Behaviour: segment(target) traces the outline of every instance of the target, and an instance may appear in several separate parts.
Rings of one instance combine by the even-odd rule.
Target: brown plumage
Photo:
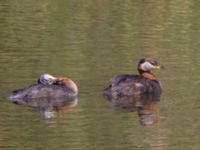
[[[138,68],[139,75],[126,75],[128,74],[118,75],[116,76],[111,79],[108,86],[104,91],[104,95],[109,99],[115,99],[120,97],[121,96],[131,96],[129,95],[137,96],[145,94],[149,94],[154,95],[159,101],[162,90],[161,87],[161,86],[155,75],[152,72],[151,74],[151,70],[158,69],[160,69],[160,67],[157,61],[151,58],[143,58],[139,61],[137,70]]]
[[[67,86],[72,89],[74,89],[72,90],[76,93],[78,93],[78,88],[76,84],[75,85],[74,81],[67,77],[56,77],[55,82],[56,85],[60,85]]]
[[[45,74],[41,76],[38,81],[38,84],[31,85],[31,86],[16,90],[12,92],[9,98],[9,99],[13,101],[17,99],[33,99],[37,98],[46,97],[53,98],[66,96],[67,97],[73,97],[78,95],[78,89],[75,83],[70,79],[66,77],[60,77],[56,78],[47,74]]]

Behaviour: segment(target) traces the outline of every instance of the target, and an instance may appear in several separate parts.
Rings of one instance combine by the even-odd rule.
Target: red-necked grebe
[[[16,90],[12,92],[9,98],[10,100],[21,99],[42,98],[41,97],[51,97],[73,96],[77,96],[78,94],[78,88],[74,81],[67,77],[54,77],[48,74],[42,74],[38,80],[38,84],[31,85],[28,87],[21,89]]]
[[[135,96],[143,94],[151,94],[159,99],[162,91],[160,83],[157,79],[156,77],[151,71],[156,69],[160,69],[161,67],[156,60],[155,60],[151,58],[143,58],[139,60],[138,66],[137,70],[138,68],[139,75],[128,75],[126,74],[118,75],[112,78],[111,79],[108,86],[104,91],[104,95],[108,98],[110,99],[115,98],[113,99],[118,98],[121,96],[127,96],[131,95]]]

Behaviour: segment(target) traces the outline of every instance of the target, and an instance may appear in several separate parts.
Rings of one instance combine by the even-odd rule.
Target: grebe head
[[[56,78],[49,74],[43,74],[39,77],[38,82],[39,84],[50,85],[51,85],[55,82]]]
[[[155,60],[151,58],[144,58],[140,59],[140,60],[138,64],[138,70],[141,71],[146,72],[150,72],[151,70],[160,69],[161,67],[156,60]]]

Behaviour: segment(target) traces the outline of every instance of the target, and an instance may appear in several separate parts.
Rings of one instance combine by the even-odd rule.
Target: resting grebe
[[[151,70],[158,69],[160,69],[160,67],[157,61],[151,58],[141,58],[138,64],[138,69],[139,75],[119,75],[112,78],[109,83],[109,86],[104,90],[104,94],[107,98],[111,99],[113,98],[117,98],[121,96],[125,96],[134,95],[134,96],[144,94],[151,94],[157,97],[158,101],[160,99],[161,91],[162,91],[161,86],[155,75],[151,73]]]
[[[31,86],[13,91],[9,98],[10,100],[21,99],[28,99],[45,97],[49,97],[54,98],[52,97],[57,97],[68,96],[66,97],[73,96],[77,96],[78,94],[78,89],[75,83],[70,79],[66,77],[59,77],[57,78],[52,76],[48,74],[42,74],[38,80],[38,84],[31,85]]]

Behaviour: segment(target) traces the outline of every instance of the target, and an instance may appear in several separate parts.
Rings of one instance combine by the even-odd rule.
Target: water
[[[121,0],[111,1],[96,0],[82,1],[63,0],[53,1],[27,1],[8,0],[0,2],[0,61],[1,65],[0,74],[0,150],[51,150],[68,149],[85,150],[94,149],[98,150],[123,149],[130,150],[134,149],[141,150],[151,149],[160,150],[184,150],[189,149],[196,150],[200,149],[199,136],[200,123],[199,118],[200,108],[199,99],[200,77],[199,52],[200,45],[199,16],[200,12],[198,2],[193,0],[156,1],[154,0],[146,2],[142,1]],[[119,111],[113,108],[111,103],[102,96],[102,91],[107,85],[110,78],[115,75],[123,73],[136,73],[136,63],[142,57],[154,57],[166,67],[162,70],[155,72],[163,86],[163,93],[160,104],[160,121],[154,125],[148,126],[141,125],[136,112],[129,112]],[[81,98],[76,106],[65,113],[56,113],[54,118],[46,119],[35,109],[12,104],[6,99],[12,90],[34,84],[41,73],[49,73],[56,76],[69,76],[78,84]]]

